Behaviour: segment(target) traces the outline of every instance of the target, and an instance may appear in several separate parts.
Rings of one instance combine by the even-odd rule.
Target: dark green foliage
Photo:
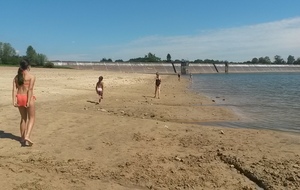
[[[2,59],[1,57],[0,61],[1,59],[0,64],[9,65],[19,65],[19,64],[22,59],[21,57],[17,56],[13,56],[11,57],[7,57]]]
[[[19,60],[15,58],[17,58],[16,51],[10,44],[11,43],[4,43],[0,42],[0,64],[11,64],[13,65],[17,63],[15,62]]]
[[[107,59],[105,58],[101,58],[103,59],[99,61],[102,62],[113,62],[111,58]]]
[[[199,59],[196,59],[195,61],[194,59],[194,63],[203,63],[203,60]]]
[[[149,52],[147,56],[146,54],[144,58],[138,57],[140,58],[133,58],[128,61],[131,62],[161,62],[161,58],[155,56],[155,54],[150,53]]]
[[[295,62],[294,60],[294,64],[300,65],[300,58],[298,58]]]
[[[34,66],[38,64],[36,62],[37,54],[33,47],[31,45],[29,46],[28,47],[26,51],[26,56],[31,65]]]
[[[258,59],[258,63],[263,64],[271,64],[271,61],[269,57],[267,56],[265,57],[261,57]]]
[[[272,63],[277,64],[285,64],[286,62],[280,57],[282,56],[277,55],[275,56],[274,57],[274,62]]]
[[[167,62],[171,62],[171,55],[169,54],[167,54]]]
[[[294,64],[295,60],[294,56],[289,55],[287,59],[287,64]]]
[[[50,62],[46,62],[44,65],[45,68],[54,68],[54,63]]]
[[[253,58],[251,62],[254,64],[257,64],[258,63],[258,59],[257,58]]]
[[[32,66],[43,66],[48,68],[52,68],[54,67],[53,63],[48,62],[47,56],[41,53],[37,53],[33,47],[29,45],[26,51],[26,56],[19,56],[14,48],[8,43],[0,42],[0,65],[18,65],[21,60],[25,58],[29,61]],[[249,64],[253,63],[258,64],[300,64],[300,58],[295,59],[295,57],[291,55],[288,56],[287,61],[283,60],[280,55],[275,55],[273,63],[268,56],[257,58],[243,62],[230,62],[228,63],[235,64],[233,63],[242,64],[240,63]],[[183,61],[178,59],[171,61],[171,56],[168,52],[166,60],[161,60],[161,58],[157,57],[153,54],[149,52],[148,54],[143,57],[132,58],[125,62],[167,62],[181,63]],[[225,61],[222,61],[210,59],[197,59],[189,62],[200,63],[212,63],[217,64],[219,63],[224,65]],[[99,62],[113,62],[113,60],[109,58],[109,59],[104,58]],[[124,62],[123,60],[118,58],[115,62]]]
[[[18,65],[22,59],[26,59],[32,66],[42,66],[47,62],[47,58],[46,55],[37,53],[36,52],[32,46],[28,46],[26,53],[26,56],[19,56],[14,48],[8,43],[6,43],[0,42],[0,64],[5,65]]]
[[[47,58],[46,55],[42,54],[36,52],[34,48],[30,45],[30,47],[29,45],[26,52],[26,56],[32,66],[42,66],[47,62]]]

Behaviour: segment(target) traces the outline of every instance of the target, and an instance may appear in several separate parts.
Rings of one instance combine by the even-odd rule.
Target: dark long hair
[[[18,70],[17,78],[17,82],[19,86],[23,85],[24,83],[24,78],[23,71],[27,70],[29,66],[29,62],[25,60],[23,60],[20,62],[20,66]]]

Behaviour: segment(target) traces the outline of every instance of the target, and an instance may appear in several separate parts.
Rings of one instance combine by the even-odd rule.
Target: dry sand
[[[36,143],[31,147],[21,147],[19,141],[19,114],[17,108],[12,107],[11,98],[12,80],[18,70],[13,67],[0,67],[0,184],[1,190],[20,189],[60,190],[105,189],[112,190],[147,189],[245,189],[259,189],[258,186],[268,189],[300,189],[300,135],[266,130],[224,128],[200,125],[195,123],[206,121],[226,121],[240,119],[232,111],[219,106],[205,97],[188,90],[188,81],[184,78],[178,83],[176,75],[162,75],[161,99],[154,99],[154,75],[146,74],[130,74],[118,72],[103,72],[87,70],[43,69],[33,68],[30,72],[37,77],[35,88],[36,102],[36,124],[33,129],[32,140]],[[99,105],[95,104],[97,97],[94,88],[100,74],[104,76],[105,89],[103,102]]]

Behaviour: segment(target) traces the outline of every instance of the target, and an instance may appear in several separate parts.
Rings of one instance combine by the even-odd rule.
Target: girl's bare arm
[[[27,99],[27,103],[26,107],[29,107],[30,106],[30,102],[32,98],[33,94],[33,90],[35,82],[35,78],[33,75],[30,80],[30,84],[27,92],[27,97],[28,97]]]
[[[12,97],[12,103],[15,107],[17,103],[16,97],[17,89],[16,82],[16,78],[14,78],[13,82]]]

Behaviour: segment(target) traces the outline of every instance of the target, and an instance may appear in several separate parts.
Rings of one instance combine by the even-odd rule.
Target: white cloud
[[[250,60],[254,57],[263,57],[268,56],[272,59],[275,55],[279,55],[286,59],[288,55],[292,55],[296,57],[300,57],[299,51],[300,47],[300,40],[299,36],[300,32],[300,17],[297,18],[289,19],[279,21],[236,28],[231,28],[219,30],[205,31],[198,35],[190,36],[175,36],[171,37],[153,36],[142,38],[120,47],[114,54],[120,57],[129,58],[146,55],[149,51],[166,60],[166,56],[169,52],[173,59],[180,59],[182,58],[191,60],[200,59],[210,59],[234,61],[245,61]]]
[[[137,39],[127,44],[120,44],[113,46],[106,46],[98,47],[95,55],[68,55],[68,57],[73,60],[75,59],[98,60],[104,57],[99,57],[99,52],[107,58],[127,60],[131,58],[142,57],[150,52],[163,59],[166,59],[166,55],[170,53],[173,59],[186,59],[190,60],[201,59],[209,59],[235,61],[245,61],[250,60],[255,57],[262,57],[269,56],[272,60],[275,55],[279,55],[285,59],[290,55],[292,55],[296,58],[300,57],[299,51],[300,47],[300,40],[299,36],[300,32],[300,17],[267,23],[233,28],[228,28],[217,30],[203,31],[197,35],[173,36],[149,36]]]

